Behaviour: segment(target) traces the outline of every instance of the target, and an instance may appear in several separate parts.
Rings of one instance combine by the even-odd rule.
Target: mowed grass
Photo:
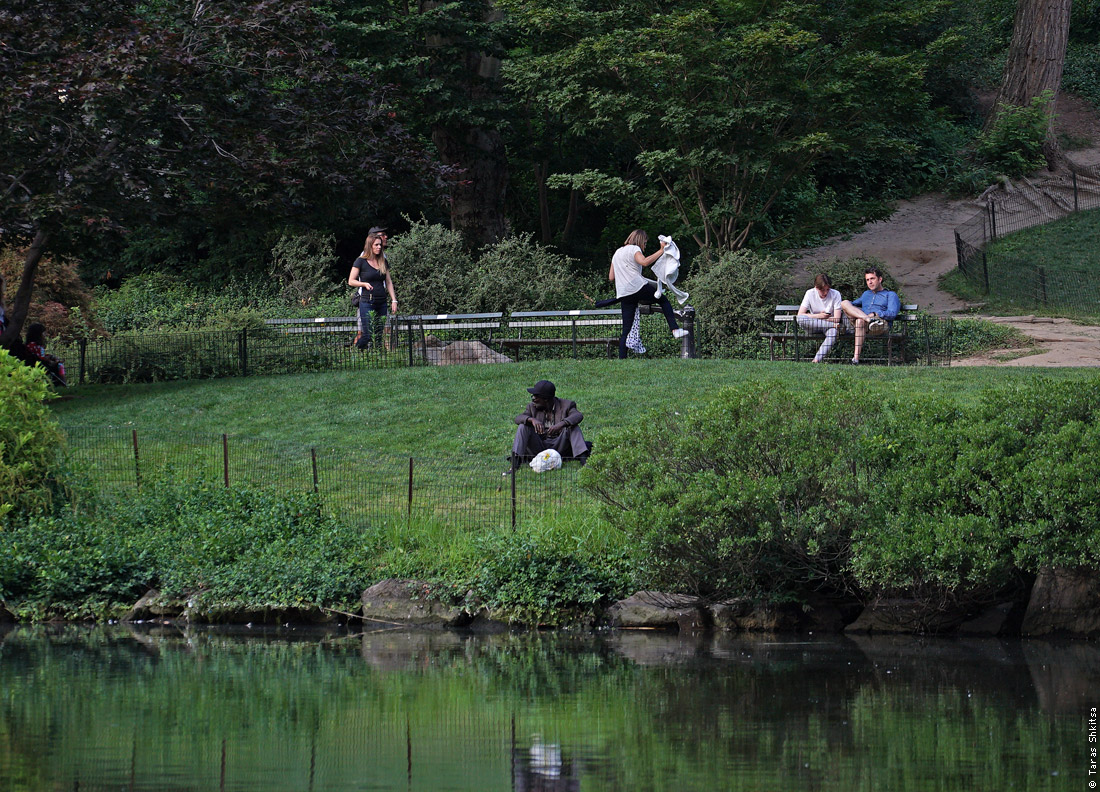
[[[530,398],[525,389],[542,377],[556,382],[558,395],[575,400],[585,417],[582,428],[598,448],[600,436],[642,419],[660,422],[663,416],[704,404],[721,388],[754,381],[812,389],[828,388],[835,378],[858,380],[884,396],[915,397],[923,393],[950,393],[964,403],[977,399],[983,389],[1020,383],[1040,375],[1018,368],[911,368],[833,364],[818,367],[807,363],[662,359],[658,360],[561,361],[355,371],[116,386],[71,387],[52,407],[63,427],[121,426],[186,435],[208,433],[263,440],[281,446],[357,450],[422,458],[469,458],[501,461],[509,449],[515,428],[513,420]],[[1042,376],[1061,379],[1084,379],[1100,376],[1094,369],[1043,370]]]

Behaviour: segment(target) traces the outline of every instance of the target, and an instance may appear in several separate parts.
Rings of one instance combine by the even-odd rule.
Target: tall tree
[[[0,343],[12,348],[25,320],[38,263],[46,250],[71,251],[89,235],[123,227],[130,222],[168,219],[183,212],[247,218],[260,211],[267,217],[295,217],[342,200],[361,200],[367,184],[434,183],[445,175],[394,119],[373,83],[342,68],[320,19],[306,2],[203,0],[166,0],[154,4],[125,0],[104,4],[81,0],[8,0],[0,10],[0,115],[0,236],[4,245],[28,244],[18,289],[7,291],[10,321]]]
[[[509,100],[502,92],[500,73],[508,25],[490,0],[447,2],[440,0],[335,0],[331,5],[341,39],[354,67],[388,85],[401,121],[431,141],[442,162],[456,171],[457,178],[448,185],[447,206],[453,229],[461,233],[471,247],[481,247],[500,239],[506,232],[505,202],[509,180],[508,156],[500,129],[510,123]]]
[[[921,88],[926,49],[936,45],[922,32],[941,10],[938,1],[869,0],[848,4],[793,0],[777,3],[636,0],[613,5],[573,0],[499,0],[532,40],[532,56],[508,65],[512,84],[535,104],[565,115],[576,138],[600,129],[631,150],[631,161],[558,174],[549,183],[581,189],[592,202],[648,208],[648,214],[669,216],[704,249],[736,249],[743,246],[789,186],[826,155],[849,151],[879,153],[901,150],[906,144],[897,133],[919,117],[928,100]]]
[[[1057,165],[1062,159],[1057,139],[1053,132],[1053,108],[1060,90],[1070,25],[1072,0],[1017,0],[1012,37],[1000,87],[992,110],[986,122],[986,129],[990,129],[1005,107],[1027,107],[1035,99],[1049,92],[1051,97],[1047,136],[1043,151],[1051,167]]]

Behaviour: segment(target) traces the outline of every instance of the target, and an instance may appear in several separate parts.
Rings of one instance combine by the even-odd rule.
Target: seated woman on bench
[[[831,281],[828,275],[823,273],[816,276],[813,287],[806,292],[800,306],[796,319],[799,326],[813,333],[824,333],[825,338],[812,361],[820,364],[831,349],[837,338],[842,317],[841,296],[837,290],[831,288]]]

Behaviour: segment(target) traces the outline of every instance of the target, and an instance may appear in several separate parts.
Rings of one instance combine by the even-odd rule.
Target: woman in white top
[[[841,320],[841,294],[836,290],[831,288],[831,279],[825,274],[819,274],[815,279],[815,285],[805,293],[796,318],[799,326],[813,333],[824,333],[825,338],[812,361],[820,364],[831,349],[837,338]]]
[[[627,358],[627,340],[639,303],[660,305],[673,336],[680,339],[688,332],[678,327],[671,304],[665,296],[656,297],[656,284],[642,277],[642,268],[650,266],[660,258],[665,248],[663,241],[656,252],[647,257],[643,252],[649,237],[643,230],[634,230],[627,238],[623,246],[616,250],[612,257],[609,278],[616,285],[616,296],[620,303],[622,314],[622,327],[619,343],[619,359]]]

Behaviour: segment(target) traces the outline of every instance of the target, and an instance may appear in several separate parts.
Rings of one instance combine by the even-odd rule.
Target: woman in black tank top
[[[397,312],[397,301],[392,281],[382,249],[383,245],[381,234],[373,233],[366,238],[362,255],[354,262],[348,281],[349,285],[356,287],[360,298],[359,308],[360,332],[356,344],[359,349],[365,349],[376,341],[388,311]]]

